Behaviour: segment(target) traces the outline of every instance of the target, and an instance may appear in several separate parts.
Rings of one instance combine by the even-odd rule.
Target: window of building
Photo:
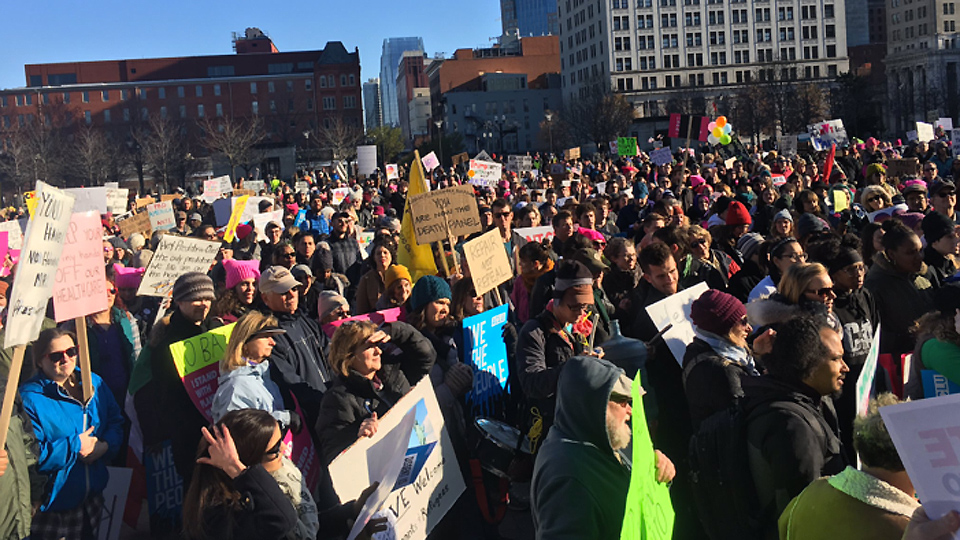
[[[130,110],[129,108],[124,108],[122,111],[123,121],[128,123],[131,119]]]
[[[203,89],[202,85],[196,85],[195,88],[195,97],[202,97],[203,95]]]
[[[69,104],[70,102],[70,93],[65,93],[67,92],[63,93],[63,103],[65,104]]]
[[[258,103],[257,101],[253,101],[251,105],[252,109],[252,114],[257,115],[259,114],[259,108]]]
[[[275,91],[275,85],[274,81],[268,81],[268,93],[274,93]]]
[[[179,114],[180,118],[187,118],[187,110],[185,105],[180,105],[179,108]]]
[[[256,94],[257,92],[257,83],[255,82],[251,82],[250,85],[250,93],[252,94]]]
[[[347,78],[345,74],[341,74],[340,79],[340,86],[342,87],[346,87],[347,85]]]
[[[179,86],[177,89],[177,94],[179,98],[184,98],[185,96],[185,90],[183,86]]]
[[[84,91],[83,93],[82,91],[82,102],[85,103],[89,103],[90,99],[88,91]],[[20,105],[19,100],[19,96],[17,104],[18,106]]]
[[[120,91],[120,98],[123,102],[129,99],[129,90],[124,89]]]
[[[235,71],[234,66],[211,66],[207,68],[208,77],[218,77],[235,76]]]
[[[204,105],[202,104],[198,104],[197,107],[197,117],[200,118],[204,118],[205,116]]]
[[[312,79],[305,79],[304,82],[304,87],[305,91],[312,91]]]
[[[279,63],[275,64],[268,64],[268,73],[273,74],[278,74],[291,73],[293,70],[293,63]]]
[[[25,102],[27,106],[29,106],[33,105],[33,95],[31,94],[26,94],[25,97]]]
[[[826,45],[826,57],[829,58],[835,58],[836,56],[836,45]]]
[[[344,96],[343,100],[344,104],[344,109],[355,109],[357,105],[356,96],[348,95],[349,96]]]
[[[161,99],[165,99],[166,97],[166,92],[164,87],[159,87],[158,90],[158,98]]]
[[[837,66],[835,65],[828,65],[827,67],[827,71],[828,77],[832,78],[836,78],[838,75]]]
[[[160,109],[160,116],[162,119],[166,119],[167,117],[167,107],[165,106],[161,106]]]
[[[286,80],[286,88],[287,92],[292,92],[294,83],[292,80],[288,80],[287,82]]]
[[[801,6],[801,19],[816,19],[816,5],[812,5],[808,6]]]
[[[334,75],[328,75],[327,78],[328,87],[333,88],[336,86],[336,83]]]
[[[107,109],[103,111],[103,119],[104,123],[110,123],[111,121],[111,110]]]
[[[336,110],[336,98],[331,96],[326,96],[328,97],[323,97],[323,110]]]
[[[829,18],[827,19],[833,18],[835,17],[834,12],[834,5],[832,4],[826,4],[823,8],[824,18]]]
[[[92,115],[91,111],[87,110],[88,111],[84,111],[84,120],[86,125],[91,125],[92,123]],[[22,116],[21,114],[21,118],[22,120]],[[22,122],[21,120],[21,124],[22,126]]]
[[[3,127],[5,128],[9,128],[11,127],[11,123],[10,118],[8,115],[4,115],[6,116],[3,116]]]

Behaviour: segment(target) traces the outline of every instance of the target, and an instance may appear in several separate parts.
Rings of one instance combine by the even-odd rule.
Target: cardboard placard
[[[38,337],[45,314],[48,300],[52,296],[58,266],[69,228],[74,202],[73,196],[41,181],[37,181],[37,206],[28,223],[23,252],[15,277],[12,295],[9,302],[4,347],[9,348],[19,345],[25,345]]]
[[[377,500],[370,506],[382,508],[380,514],[388,518],[387,524],[390,537],[411,540],[424,540],[466,488],[429,376],[424,378],[409,393],[404,396],[380,419],[377,433],[372,437],[361,438],[330,463],[329,470],[333,485],[341,500],[352,500],[375,481],[393,485],[382,500]],[[400,470],[395,481],[390,483],[386,469]],[[399,445],[379,444],[392,434]],[[414,417],[412,430],[408,414],[412,412]]]
[[[934,127],[932,124],[924,122],[916,122],[916,129],[918,140],[924,142],[929,142],[935,139],[934,131]]]
[[[172,293],[173,285],[180,276],[188,272],[199,272],[206,273],[212,264],[219,250],[221,243],[192,238],[164,235],[161,239],[157,250],[147,267],[137,294],[142,296],[169,297]]]
[[[454,167],[459,166],[460,164],[469,162],[470,158],[468,153],[463,152],[453,156],[451,159]]]
[[[133,473],[132,468],[106,467],[109,475],[108,481],[102,493],[104,501],[101,511],[97,540],[115,540],[119,539]]]
[[[451,236],[465,236],[481,230],[477,203],[472,187],[468,185],[459,185],[410,197],[410,204],[414,219],[414,229],[417,243],[421,245],[446,239]]]
[[[464,244],[463,249],[475,287],[477,296],[481,296],[513,277],[506,251],[498,229],[494,229]]]
[[[131,215],[121,221],[117,221],[122,236],[127,239],[134,233],[141,233],[148,239],[152,233],[152,229],[148,212],[139,212],[141,213]]]
[[[435,153],[432,151],[422,158],[422,162],[427,172],[432,172],[436,168],[440,166],[440,162]]]
[[[361,176],[368,176],[375,173],[377,166],[377,145],[364,145],[357,147],[357,158],[358,174]]]
[[[494,187],[498,184],[502,176],[502,164],[490,161],[470,160],[469,165],[470,168],[467,174],[469,183],[475,185]]]
[[[167,201],[171,202],[183,198],[183,195],[179,194],[162,194],[160,197],[161,202],[167,202]]]
[[[663,330],[669,324],[674,325],[662,337],[677,361],[682,365],[684,355],[687,347],[695,338],[694,329],[690,315],[692,303],[708,289],[706,283],[699,283],[693,287],[679,292],[646,307],[646,311],[658,330]]]
[[[568,160],[573,160],[581,158],[581,151],[580,147],[570,148],[571,149],[564,150],[564,159],[570,161]]]
[[[237,323],[232,323],[196,336],[168,345],[172,360],[191,400],[207,421],[213,423],[211,408],[218,386],[219,361],[223,358],[227,344]]]
[[[151,204],[147,206],[147,210],[151,228],[153,231],[173,229],[176,225],[175,220],[175,215],[171,201],[162,201],[160,202]]]
[[[651,162],[658,166],[669,164],[675,160],[669,147],[665,147],[652,151],[649,155]]]
[[[253,196],[257,194],[258,193],[254,190],[244,189],[236,189],[233,191],[233,195],[238,197],[241,196]]]
[[[524,155],[509,155],[506,170],[517,173],[521,173],[533,170],[533,160],[532,156]]]
[[[61,322],[106,310],[108,306],[105,269],[103,255],[103,232],[99,213],[92,211],[72,214],[63,249],[57,269],[53,292],[54,310],[56,321]]]
[[[255,191],[254,195],[259,191],[264,189],[264,182],[257,180],[245,180],[242,185],[244,190]]]
[[[138,198],[135,201],[135,208],[140,209],[138,208],[143,208],[147,206],[156,202],[152,196],[148,196],[144,197]]]
[[[900,159],[892,159],[887,161],[887,175],[891,178],[899,178],[913,176],[919,176],[921,168],[919,158],[913,157],[912,158]]]
[[[129,188],[106,188],[106,201],[107,211],[115,215],[118,214],[126,213],[129,196]]]

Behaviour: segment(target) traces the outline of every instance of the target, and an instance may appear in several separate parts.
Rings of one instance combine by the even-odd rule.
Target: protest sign
[[[295,184],[295,191],[298,193],[305,193],[309,192],[309,184],[305,181],[297,181]]]
[[[952,153],[955,158],[960,154],[960,130],[951,130],[951,147]]]
[[[460,164],[469,162],[470,158],[468,153],[464,152],[452,156],[451,160],[454,167],[459,166]]]
[[[929,142],[935,139],[934,131],[934,127],[932,124],[924,122],[916,122],[916,128],[917,136],[918,140],[924,142]]]
[[[952,118],[946,117],[941,117],[935,122],[934,126],[940,128],[945,131],[953,131],[953,122]]]
[[[28,223],[24,244],[24,253],[20,260],[13,287],[13,293],[8,305],[8,317],[5,329],[4,348],[11,348],[18,345],[25,345],[38,337],[48,300],[52,295],[56,277],[56,272],[71,220],[74,196],[38,180],[36,190],[38,204]]]
[[[440,165],[440,163],[434,151],[432,151],[422,158],[422,162],[427,172],[431,172]]]
[[[148,211],[136,214],[132,214],[121,221],[117,221],[118,226],[120,227],[121,235],[125,238],[129,239],[130,235],[137,233],[143,234],[146,238],[150,237],[152,230]]]
[[[867,214],[871,223],[876,222],[882,222],[894,216],[898,212],[908,212],[909,210],[906,204],[899,204],[873,212]]]
[[[514,276],[511,269],[504,245],[498,229],[494,229],[464,244],[463,249],[474,283],[477,296],[481,296]]]
[[[135,201],[135,208],[138,209],[143,208],[147,206],[156,202],[154,198],[150,196],[138,198]]]
[[[199,272],[206,273],[209,269],[219,251],[220,242],[208,241],[199,239],[164,235],[161,239],[157,250],[147,267],[137,294],[143,296],[168,297],[172,292],[172,288],[178,277],[188,272]]]
[[[106,188],[106,210],[114,215],[126,213],[127,207],[129,195],[129,188]]]
[[[932,519],[938,519],[951,510],[960,510],[960,475],[957,470],[960,465],[960,425],[955,414],[960,403],[960,395],[949,395],[882,407],[880,413],[916,492],[928,516]]]
[[[306,220],[306,209],[300,209],[297,213],[294,220],[294,226],[301,227]]]
[[[570,161],[568,160],[573,160],[581,158],[581,151],[579,147],[569,148],[571,149],[564,150],[564,159]]]
[[[236,198],[232,198],[233,204],[232,212],[225,231],[223,239],[227,242],[232,242],[235,238],[237,226],[240,224],[240,219],[247,205],[249,196],[245,195]]]
[[[912,142],[917,141],[919,141],[919,136],[917,131],[915,130],[907,130],[906,133],[907,140]]]
[[[555,234],[552,226],[539,226],[541,227],[518,228],[514,230],[528,241],[542,242],[553,238]]]
[[[780,138],[779,147],[781,155],[786,156],[796,156],[798,149],[798,138],[796,134],[791,135],[784,135]]]
[[[173,201],[178,200],[183,198],[183,195],[179,194],[162,194],[160,197],[161,202],[168,201],[172,202]]]
[[[891,178],[898,178],[912,176],[918,176],[920,173],[920,166],[919,159],[915,157],[910,158],[900,159],[891,159],[887,161],[887,175]]]
[[[104,500],[101,510],[98,532],[98,540],[118,540],[119,538],[133,473],[131,468],[107,467],[108,475],[108,481],[102,493]]]
[[[259,214],[253,216],[254,227],[257,233],[259,239],[266,238],[265,228],[268,223],[273,222],[277,223],[282,231],[286,229],[283,223],[283,210],[274,210],[276,211]]]
[[[328,337],[332,337],[336,329],[343,324],[352,321],[368,321],[378,325],[386,323],[398,321],[401,314],[401,308],[392,308],[390,309],[363,314],[344,319],[327,324],[323,326],[323,331]]]
[[[28,191],[23,193],[24,203],[26,204],[29,215],[33,216],[37,203],[37,195],[35,191]]]
[[[233,194],[235,197],[246,196],[250,197],[256,195],[257,192],[255,190],[241,189],[234,189]]]
[[[811,139],[811,143],[815,142],[822,148],[829,148],[831,144],[837,144],[838,146],[848,143],[847,133],[842,120],[837,119],[833,120],[829,120],[806,126]]]
[[[252,191],[257,192],[264,189],[264,182],[259,180],[244,180],[242,186],[243,184],[243,189]]]
[[[485,151],[487,150],[480,150],[480,152],[473,157],[474,160],[485,161],[491,161],[493,158]]]
[[[398,164],[386,164],[386,175],[388,180],[395,179],[399,179],[398,168]]]
[[[203,186],[203,194],[201,198],[207,203],[211,203],[225,194],[231,193],[233,190],[232,184],[229,176],[221,176],[209,180],[205,180]]]
[[[633,137],[619,137],[617,141],[617,154],[620,156],[636,156],[638,153],[637,139]]]
[[[358,174],[361,176],[368,176],[374,173],[377,168],[377,145],[364,145],[357,147],[357,154]],[[346,178],[341,178],[341,180],[346,180]]]
[[[357,239],[361,249],[364,254],[364,258],[369,257],[372,244],[375,237],[375,233],[371,231],[358,231]]]
[[[482,230],[475,194],[472,187],[468,185],[460,185],[413,196],[409,199],[414,220],[414,230],[417,243],[421,245],[458,236],[465,236]]]
[[[248,196],[247,202],[241,215],[238,223],[246,223],[252,220],[255,215],[259,214],[259,207],[262,201],[271,201],[271,208],[275,203],[271,197],[255,196]],[[231,197],[231,204],[235,204],[238,197]]]
[[[351,190],[349,187],[343,187],[339,188],[335,188],[332,192],[332,204],[336,206],[341,204],[348,195],[350,194]]]
[[[74,212],[84,212],[94,210],[101,214],[105,214],[108,212],[107,203],[107,187],[89,187],[87,188],[65,188],[64,191],[71,194],[75,197]]]
[[[146,475],[148,510],[151,517],[151,524],[165,523],[167,527],[173,526],[173,530],[178,530],[182,519],[182,508],[184,489],[182,477],[178,474],[174,461],[171,441],[167,439],[162,442],[156,450],[145,450],[143,454]]]
[[[99,212],[91,211],[72,214],[55,278],[53,293],[55,319],[57,323],[106,310],[108,306],[106,287],[106,278],[103,257],[102,227]]]
[[[670,147],[665,147],[652,151],[649,156],[651,161],[658,166],[672,163],[674,159]]]
[[[682,364],[686,348],[695,338],[694,329],[690,316],[691,304],[708,289],[706,283],[699,283],[693,287],[677,293],[646,307],[647,313],[659,332],[672,323],[672,326],[662,337],[677,361]]]
[[[18,220],[9,220],[11,221],[0,222],[0,231],[7,232],[8,234],[7,243],[7,247],[12,250],[18,250],[22,248],[23,232],[19,223]]]
[[[424,378],[402,398],[380,419],[377,433],[372,437],[362,437],[330,463],[329,470],[333,485],[341,500],[355,500],[364,489],[374,482],[383,480],[384,466],[397,459],[404,461],[390,494],[380,507],[388,519],[388,533],[391,537],[412,540],[425,539],[466,488],[429,376]],[[401,429],[407,443],[399,455],[388,454],[384,445],[377,444],[397,429]],[[415,417],[414,427],[409,429],[404,421],[412,410]]]
[[[946,395],[956,394],[960,394],[960,385],[953,382],[948,379],[943,375],[933,370],[921,370],[921,378],[924,394],[924,398],[933,398]]]
[[[877,365],[879,356],[880,336],[880,324],[878,323],[876,330],[873,335],[873,340],[855,387],[856,395],[857,413],[862,416],[866,416]]]
[[[466,400],[472,411],[471,417],[481,416],[492,417],[498,399],[502,398],[510,374],[507,359],[507,353],[502,334],[503,327],[507,320],[508,305],[504,304],[497,307],[468,318],[463,321],[463,329],[464,357],[474,370],[473,387],[466,396]]]
[[[561,177],[559,178],[565,177],[567,171],[566,166],[562,163],[554,163],[550,165],[550,176]]]
[[[838,213],[850,207],[850,197],[848,193],[842,189],[839,189],[831,191],[832,206],[833,212]]]
[[[644,407],[639,406],[634,409],[632,419],[632,462],[630,482],[620,536],[620,540],[668,540],[672,538],[675,516],[668,485],[657,481],[657,458],[650,437],[645,416]],[[633,382],[632,393],[633,403],[642,403],[641,380],[638,375]]]
[[[218,199],[212,204],[214,211],[214,215],[217,228],[227,225],[231,217],[234,204],[233,199]]]
[[[5,277],[9,274],[9,269],[2,264],[6,261],[7,256],[11,251],[8,244],[9,240],[10,233],[6,231],[0,231],[0,267],[2,267],[3,273],[0,274]]]
[[[153,231],[173,229],[175,226],[175,215],[171,201],[162,201],[147,206],[148,217]]]
[[[109,189],[113,188],[114,189],[119,189],[119,182],[105,182],[103,187],[107,187]]]
[[[223,358],[227,344],[236,324],[236,322],[169,345],[172,360],[192,402],[208,421],[212,423],[211,406],[218,387],[219,361]]]
[[[469,165],[470,168],[467,173],[469,183],[475,185],[495,187],[500,180],[502,175],[502,165],[493,161],[470,160]]]
[[[532,156],[524,155],[509,155],[507,163],[507,170],[517,173],[521,173],[533,170],[533,160]]]

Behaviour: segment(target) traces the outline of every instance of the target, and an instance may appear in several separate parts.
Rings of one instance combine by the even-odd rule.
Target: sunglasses
[[[698,247],[702,246],[706,244],[706,239],[698,239],[691,242],[691,246],[694,247]]]
[[[289,252],[285,253],[281,253],[277,255],[280,257],[291,258],[295,258],[296,256],[295,252]]]
[[[106,290],[108,294],[116,295],[118,291],[117,290],[116,288],[109,288]]]
[[[506,212],[502,213],[495,213],[493,217],[504,218],[508,217],[512,214],[509,212]]]
[[[882,197],[878,195],[879,196],[874,196],[867,199],[868,200],[866,201],[871,203],[882,199]]]
[[[610,401],[619,405],[625,407],[632,404],[632,398],[624,396],[616,395],[611,395],[609,401]]]
[[[820,289],[806,291],[807,293],[815,295],[820,297],[835,296],[834,287],[825,287]]]
[[[63,351],[52,352],[48,354],[49,359],[54,362],[58,362],[62,361],[65,355],[71,358],[75,358],[78,354],[78,350],[75,346],[67,349]]]

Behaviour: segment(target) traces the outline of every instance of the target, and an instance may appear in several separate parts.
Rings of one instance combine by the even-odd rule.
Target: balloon
[[[716,125],[721,128],[725,126],[727,123],[727,118],[724,116],[719,116],[716,121]]]
[[[708,143],[712,145],[714,145],[719,144],[720,140],[719,138],[710,133],[708,136]]]
[[[714,127],[712,131],[712,133],[715,137],[719,138],[723,134],[723,130],[719,127]]]
[[[716,122],[712,121],[708,124],[708,131],[713,131],[716,126],[717,128]]]
[[[724,126],[723,126],[722,130],[724,134],[730,134],[732,130],[732,126],[729,123]]]
[[[720,143],[723,145],[728,145],[731,141],[731,137],[727,134],[723,134],[720,138]]]

